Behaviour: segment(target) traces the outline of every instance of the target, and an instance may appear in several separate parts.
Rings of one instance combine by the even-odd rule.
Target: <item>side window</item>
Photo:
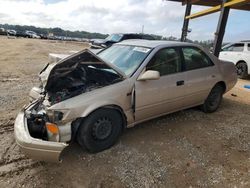
[[[201,50],[197,48],[191,47],[185,47],[182,49],[185,63],[185,69],[188,70],[192,70],[206,67],[214,65],[213,63],[207,55]]]
[[[242,43],[238,43],[234,44],[230,46],[223,49],[223,51],[231,51],[240,52],[244,50],[244,44]]]
[[[134,39],[138,39],[138,36],[131,34],[127,34],[129,35],[124,35],[124,36],[123,40]]]
[[[250,51],[250,43],[248,43],[248,51]]]
[[[158,51],[150,61],[147,66],[146,69],[147,70],[155,70],[159,72],[160,74],[160,76],[162,76],[179,72],[181,71],[181,60],[179,52],[176,49],[172,48],[166,48]]]
[[[232,45],[222,48],[222,51],[232,51],[233,45]]]
[[[241,52],[244,50],[244,44],[242,43],[237,44],[233,45],[232,51]]]

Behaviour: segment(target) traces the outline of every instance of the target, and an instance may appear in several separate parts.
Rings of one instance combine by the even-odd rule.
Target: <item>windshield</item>
[[[114,45],[100,52],[98,55],[101,58],[105,61],[114,65],[124,72],[126,76],[128,76],[134,72],[146,57],[149,54],[150,48],[133,46],[121,45]]]
[[[119,42],[123,35],[121,34],[112,34],[108,36],[105,40],[109,41],[118,42]]]

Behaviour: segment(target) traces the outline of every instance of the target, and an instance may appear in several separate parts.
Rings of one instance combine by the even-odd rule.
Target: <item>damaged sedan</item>
[[[61,161],[61,153],[70,142],[76,140],[84,148],[93,153],[102,151],[114,145],[125,128],[130,127],[147,120],[187,108],[198,106],[207,114],[217,110],[221,102],[223,94],[230,90],[236,84],[237,75],[234,64],[220,60],[199,46],[187,43],[160,41],[136,40],[127,40],[112,46],[95,54],[87,49],[76,53],[58,61],[50,62],[40,73],[41,86],[30,89],[30,104],[24,107],[18,115],[15,122],[15,134],[16,142],[25,153],[32,158],[39,160],[52,161]]]

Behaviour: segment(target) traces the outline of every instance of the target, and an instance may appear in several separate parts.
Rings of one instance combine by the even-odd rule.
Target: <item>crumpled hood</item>
[[[86,49],[63,59],[57,62],[50,63],[42,70],[40,74],[40,78],[42,82],[43,87],[43,91],[48,102],[52,105],[71,98],[81,94],[95,90],[106,86],[111,85],[124,80],[127,77],[117,67],[104,61],[92,52],[90,50]]]
[[[55,71],[57,70],[64,67],[68,67],[72,66],[77,63],[76,62],[81,61],[82,64],[86,63],[87,64],[92,63],[90,62],[102,64],[103,66],[107,66],[107,68],[111,68],[113,70],[122,78],[126,78],[126,75],[116,67],[115,66],[111,64],[106,62],[100,58],[94,53],[88,49],[85,49],[85,50],[78,52],[72,55],[63,55],[65,58],[58,61],[59,62],[54,61],[50,61],[46,66],[40,73],[39,76],[42,83],[44,89],[46,90],[49,87],[47,86],[51,87],[51,80],[55,78],[54,77],[53,73],[57,72]]]

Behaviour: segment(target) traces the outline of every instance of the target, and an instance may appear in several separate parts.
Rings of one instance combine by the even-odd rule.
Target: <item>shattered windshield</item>
[[[108,41],[119,42],[123,35],[121,34],[111,34],[113,35],[109,35],[106,39]]]
[[[124,72],[126,76],[128,76],[132,74],[138,67],[150,52],[150,48],[133,46],[123,45],[114,45],[102,51],[97,55],[101,58],[105,61],[106,61],[114,65]]]

